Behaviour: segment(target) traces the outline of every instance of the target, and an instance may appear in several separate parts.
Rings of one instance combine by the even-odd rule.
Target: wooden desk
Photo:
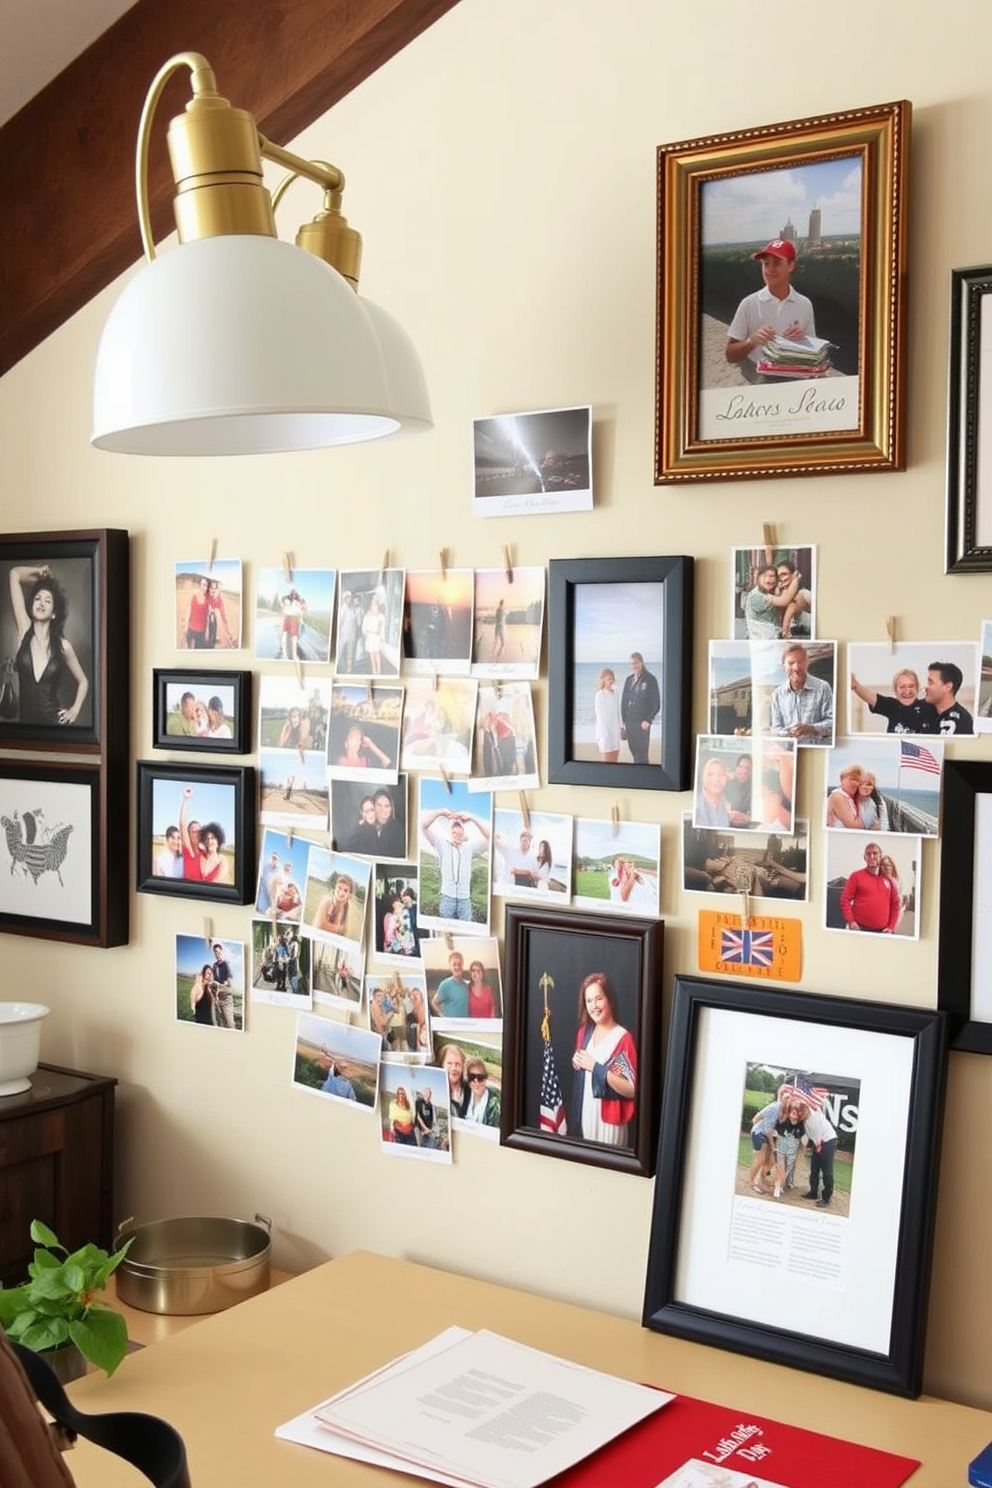
[[[202,1321],[213,1314],[180,1315],[152,1313],[134,1308],[118,1299],[116,1289],[116,1274],[109,1276],[103,1301],[125,1317],[129,1342],[144,1346],[160,1342],[176,1333]],[[272,1289],[289,1279],[292,1273],[271,1269],[269,1285]]]
[[[112,1379],[93,1374],[70,1387],[74,1400],[82,1410],[137,1409],[161,1415],[178,1428],[186,1442],[193,1488],[269,1488],[282,1481],[301,1488],[371,1488],[402,1481],[395,1475],[274,1439],[275,1427],[448,1325],[483,1326],[599,1369],[833,1434],[921,1459],[923,1465],[910,1480],[910,1488],[954,1488],[967,1482],[967,1464],[992,1437],[992,1414],[926,1397],[909,1401],[652,1333],[629,1321],[397,1260],[357,1252],[314,1269],[228,1311],[210,1317],[128,1358]],[[83,1442],[68,1458],[78,1488],[134,1488],[140,1480],[132,1469]]]

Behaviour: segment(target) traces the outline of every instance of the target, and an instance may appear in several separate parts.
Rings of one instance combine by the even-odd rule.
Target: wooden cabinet
[[[32,1078],[32,1089],[24,1094],[0,1098],[0,1280],[5,1286],[23,1281],[34,1249],[29,1233],[30,1222],[36,1218],[48,1224],[70,1250],[90,1241],[110,1249],[113,1241],[113,1136],[115,1079],[41,1064]]]

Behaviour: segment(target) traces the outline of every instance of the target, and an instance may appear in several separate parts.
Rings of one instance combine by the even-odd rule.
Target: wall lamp
[[[264,139],[250,114],[218,95],[214,73],[203,56],[189,51],[168,59],[152,82],[141,115],[136,164],[138,214],[146,262],[123,290],[107,320],[97,353],[92,442],[98,448],[130,454],[173,455],[253,454],[326,447],[432,428],[428,391],[419,358],[408,336],[389,314],[357,293],[362,240],[340,212],[344,175],[331,164],[304,160]],[[157,258],[152,236],[147,184],[149,137],[155,109],[168,77],[182,66],[190,69],[192,98],[168,128],[168,148],[177,190],[174,205],[180,247]],[[323,188],[323,209],[298,233],[295,247],[275,237],[274,207],[290,182],[301,176]],[[262,157],[292,172],[271,197],[262,180]]]

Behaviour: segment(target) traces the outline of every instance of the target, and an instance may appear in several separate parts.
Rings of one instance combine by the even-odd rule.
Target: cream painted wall
[[[992,130],[992,9],[961,0],[909,14],[898,0],[755,11],[728,0],[679,7],[635,0],[463,0],[452,12],[304,135],[297,148],[341,163],[348,175],[346,211],[365,236],[364,290],[404,322],[422,351],[434,397],[435,433],[411,442],[251,461],[154,461],[102,455],[88,448],[90,365],[111,294],[103,295],[0,381],[4,529],[126,526],[134,553],[132,753],[150,755],[152,666],[177,664],[170,627],[172,562],[209,549],[245,559],[250,574],[288,549],[307,561],[360,567],[389,551],[397,564],[433,567],[443,545],[454,564],[498,565],[505,542],[522,565],[554,557],[692,552],[697,560],[695,725],[703,729],[706,640],[725,634],[730,546],[753,543],[770,520],[784,541],[819,544],[822,635],[881,640],[890,613],[907,639],[975,638],[992,605],[987,578],[942,575],[949,269],[992,259],[986,161]],[[199,908],[132,894],[132,944],[102,954],[10,937],[3,953],[8,986],[51,1002],[44,1057],[119,1076],[118,1211],[147,1220],[177,1213],[272,1214],[277,1265],[296,1269],[359,1245],[634,1314],[640,1309],[653,1183],[463,1141],[450,1171],[383,1161],[372,1120],[307,1099],[290,1088],[294,1017],[284,1009],[252,1008],[245,1038],[201,1039],[173,1020],[173,934],[202,930]],[[674,489],[652,486],[655,146],[664,142],[906,97],[914,103],[909,309],[909,469],[903,474]],[[952,1057],[926,1377],[928,1390],[992,1406],[992,1289],[986,1239],[992,1061]],[[595,405],[596,511],[557,519],[478,521],[469,513],[471,417],[586,401]],[[822,931],[820,843],[814,843],[814,902],[800,910],[805,930],[804,991],[934,1004],[938,848],[924,845],[922,937],[918,944],[847,938]],[[545,788],[539,801],[553,810],[657,819],[664,841],[665,979],[695,970],[694,925],[700,902],[675,887],[681,796]],[[822,760],[804,760],[798,810],[807,815],[821,795]],[[225,907],[211,914],[215,934],[246,940],[250,913]],[[281,212],[284,235],[311,209],[298,185]],[[978,739],[955,745],[955,755],[988,755]],[[537,686],[542,737],[547,694]]]

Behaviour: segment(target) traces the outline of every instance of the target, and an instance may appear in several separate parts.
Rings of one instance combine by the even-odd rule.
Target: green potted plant
[[[29,1232],[37,1247],[28,1269],[28,1281],[14,1288],[0,1288],[0,1323],[11,1338],[46,1357],[64,1381],[85,1372],[87,1360],[111,1375],[125,1356],[127,1344],[126,1324],[122,1315],[99,1301],[97,1296],[130,1248],[131,1240],[112,1254],[90,1243],[70,1254],[50,1228],[34,1219]],[[57,1356],[67,1350],[83,1356],[74,1367],[74,1360]]]

